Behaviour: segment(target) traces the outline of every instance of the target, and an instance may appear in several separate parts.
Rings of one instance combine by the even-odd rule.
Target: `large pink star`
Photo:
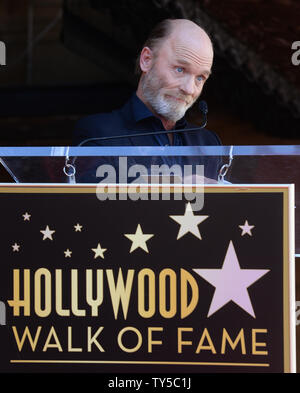
[[[250,286],[268,272],[270,270],[264,269],[241,269],[239,263],[232,241],[230,241],[223,264],[222,269],[192,269],[199,275],[215,287],[215,291],[207,317],[209,317],[229,302],[232,301],[242,308],[253,317],[255,318],[255,314],[251,302],[247,288]]]

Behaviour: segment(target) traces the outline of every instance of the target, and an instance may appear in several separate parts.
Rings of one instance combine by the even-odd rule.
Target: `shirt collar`
[[[132,107],[133,115],[135,122],[151,117],[155,117],[153,114],[144,103],[138,97],[135,92],[132,97]],[[183,117],[183,118],[176,122],[175,129],[178,129],[185,128],[187,124],[185,117]]]
[[[132,107],[134,120],[137,122],[144,119],[151,117],[155,117],[153,114],[147,107],[139,98],[135,92],[132,97]]]

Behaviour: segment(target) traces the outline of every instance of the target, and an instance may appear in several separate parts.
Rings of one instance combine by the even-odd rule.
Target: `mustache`
[[[172,98],[176,100],[185,102],[186,105],[190,105],[194,103],[195,100],[188,95],[180,93],[170,93],[166,92],[165,94],[166,98]]]

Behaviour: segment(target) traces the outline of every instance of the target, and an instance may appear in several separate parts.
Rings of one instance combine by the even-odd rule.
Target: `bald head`
[[[182,117],[184,116],[185,112],[197,99],[201,93],[203,87],[210,74],[213,61],[213,49],[211,41],[207,34],[202,28],[192,21],[184,19],[176,19],[172,20],[165,20],[155,27],[152,33],[142,49],[139,60],[139,65],[141,72],[141,76],[137,91],[138,96],[154,114],[159,116],[163,121],[167,121],[171,126]]]
[[[195,23],[189,20],[183,19],[170,20],[170,30],[169,34],[161,43],[160,50],[166,50],[167,47],[170,47],[176,56],[181,59],[192,64],[200,66],[203,65],[207,67],[207,73],[209,76],[213,60],[213,49],[211,40],[205,31]]]
[[[164,42],[171,38],[173,42],[174,41],[188,42],[192,43],[193,40],[196,45],[206,45],[213,56],[213,46],[210,38],[203,28],[202,28],[197,24],[190,20],[186,19],[165,19],[156,25],[151,32],[143,47],[148,47],[156,54]],[[135,71],[137,75],[141,76],[141,71],[139,61],[140,58],[138,57]]]
[[[164,38],[170,38],[182,40],[186,42],[191,41],[198,42],[199,46],[202,43],[212,46],[211,40],[205,30],[198,25],[192,21],[185,19],[175,19],[169,21],[170,25],[169,26],[169,34]]]

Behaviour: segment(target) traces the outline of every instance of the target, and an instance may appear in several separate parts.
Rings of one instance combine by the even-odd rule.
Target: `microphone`
[[[198,107],[201,112],[206,116],[207,116],[208,110],[207,104],[206,101],[203,100],[199,102]]]
[[[203,116],[203,120],[201,125],[196,127],[179,129],[155,131],[147,132],[143,133],[139,132],[135,132],[131,134],[125,134],[114,136],[99,137],[95,138],[89,138],[84,140],[76,146],[80,147],[90,142],[95,141],[104,141],[116,139],[136,137],[139,137],[155,135],[166,134],[179,133],[193,131],[197,131],[204,128],[207,123],[207,118],[208,108],[206,102],[202,100],[199,102],[198,107]],[[68,176],[70,181],[73,182],[76,171],[75,164],[77,157],[73,157],[71,164],[65,164],[65,167],[72,167],[73,168],[73,172],[71,175],[67,173],[65,168],[64,169],[65,174]]]
[[[197,127],[179,129],[165,130],[146,132],[145,133],[137,132],[130,134],[126,134],[109,136],[93,138],[89,138],[84,140],[79,144],[77,145],[78,147],[82,146],[87,143],[94,141],[104,141],[108,140],[125,138],[138,137],[165,134],[179,133],[183,132],[196,131],[202,129],[206,126],[207,122],[207,116],[208,110],[207,103],[203,100],[198,103],[198,108],[203,115],[203,120],[201,125]],[[126,130],[129,131],[131,130]]]

